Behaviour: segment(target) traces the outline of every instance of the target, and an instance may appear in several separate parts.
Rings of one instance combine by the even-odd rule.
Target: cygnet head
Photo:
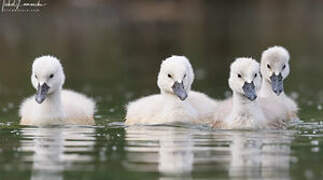
[[[255,60],[251,58],[238,58],[231,64],[230,71],[229,85],[233,92],[239,94],[248,98],[249,100],[254,101],[257,97],[257,91],[260,89],[261,85],[260,67],[259,63]]]
[[[64,76],[63,68],[60,62],[56,57],[50,56],[42,56],[35,59],[32,66],[32,74],[31,79],[33,87],[37,90],[37,92],[35,98],[36,102],[40,104],[43,103],[46,98],[50,95],[60,90],[61,90],[65,80],[65,74]]]
[[[158,85],[161,90],[162,93],[167,93],[177,95],[183,102],[187,97],[194,79],[194,75],[192,67],[188,59],[184,56],[171,56],[162,62],[160,70],[158,77]]]
[[[265,80],[271,83],[272,87],[273,92],[278,96],[284,91],[283,83],[284,79],[288,76],[290,71],[289,62],[290,56],[288,51],[283,47],[278,46],[274,46],[274,47],[269,48],[262,53],[261,62],[261,72],[263,76],[264,80]]]

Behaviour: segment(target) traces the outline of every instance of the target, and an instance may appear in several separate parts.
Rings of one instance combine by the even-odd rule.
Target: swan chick
[[[266,119],[264,113],[259,105],[257,97],[257,93],[261,87],[261,80],[259,63],[255,60],[251,58],[238,58],[230,65],[230,76],[228,81],[230,89],[233,91],[233,97],[223,101],[219,103],[214,115],[214,121],[212,125],[215,128],[235,129],[237,128],[241,129],[246,128],[264,128],[266,125]]]
[[[32,70],[31,81],[33,86],[37,91],[35,95],[24,100],[20,107],[19,114],[21,118],[20,125],[33,125],[37,126],[70,124],[83,125],[94,125],[95,123],[93,118],[95,109],[95,102],[91,99],[79,93],[69,90],[63,90],[62,88],[65,81],[65,76],[62,65],[56,57],[50,56],[42,56],[35,59],[32,66]]]
[[[278,46],[274,46],[269,48],[262,53],[261,62],[261,72],[263,76],[263,80],[262,87],[259,94],[261,98],[267,98],[267,102],[272,101],[276,102],[276,106],[285,106],[287,115],[286,120],[296,120],[298,119],[297,115],[298,109],[296,102],[289,97],[284,93],[284,81],[288,76],[290,72],[290,67],[289,63],[290,57],[289,52],[284,47]]]
[[[191,87],[194,80],[194,74],[193,69],[188,59],[184,56],[171,56],[162,62],[158,76],[157,84],[161,93],[141,98],[132,102],[127,105],[127,113],[125,119],[126,119],[125,123],[128,125],[141,124],[160,124],[180,122],[185,123],[195,123],[199,121],[199,119],[210,119],[213,115],[214,107],[216,103],[209,97],[202,93],[191,91]],[[199,106],[203,103],[203,107]],[[206,108],[206,104],[210,104]],[[204,110],[199,111],[200,109]]]

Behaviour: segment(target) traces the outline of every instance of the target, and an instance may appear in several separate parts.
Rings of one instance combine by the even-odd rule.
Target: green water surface
[[[112,1],[108,3],[80,6],[59,1],[35,14],[18,13],[1,13],[0,19],[0,180],[77,179],[158,179],[162,180],[183,179],[323,179],[323,97],[322,84],[323,50],[323,5],[318,1],[289,1],[279,4],[267,1],[237,2],[233,3],[201,1],[168,1],[164,3],[159,1],[131,3]],[[285,130],[216,130],[205,127],[187,126],[152,126],[126,127],[122,124],[125,113],[124,107],[130,101],[149,94],[159,93],[156,82],[160,61],[173,54],[185,55],[191,60],[196,76],[193,89],[202,91],[216,99],[224,99],[229,90],[227,83],[229,65],[235,57],[246,56],[259,59],[263,50],[276,44],[284,46],[291,52],[291,73],[285,83],[286,93],[294,97],[300,106],[299,117],[304,123],[296,124]],[[67,77],[65,87],[81,92],[95,99],[97,103],[96,126],[60,126],[39,128],[19,125],[18,108],[23,99],[35,93],[30,82],[31,65],[34,57],[51,53],[61,59]],[[162,16],[167,9],[169,16]]]

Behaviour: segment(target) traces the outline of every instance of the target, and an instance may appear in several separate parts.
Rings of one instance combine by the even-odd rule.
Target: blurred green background
[[[50,54],[58,57],[63,63],[67,77],[65,87],[81,91],[95,98],[99,104],[99,118],[114,120],[122,118],[124,114],[123,107],[130,100],[146,95],[159,92],[156,83],[157,75],[161,61],[171,55],[185,55],[190,59],[196,74],[196,79],[192,88],[206,93],[215,98],[223,98],[225,93],[228,89],[227,82],[229,65],[235,57],[246,56],[255,58],[259,60],[262,51],[271,46],[276,45],[284,45],[291,53],[291,73],[286,83],[287,93],[292,93],[302,107],[301,116],[308,120],[315,117],[312,113],[319,113],[318,108],[323,101],[323,93],[321,84],[323,57],[322,45],[323,41],[323,1],[297,1],[293,0],[283,1],[269,1],[265,0],[245,1],[150,0],[127,1],[123,0],[75,0],[61,1],[41,1],[46,3],[46,7],[40,8],[40,12],[5,12],[0,14],[0,105],[3,107],[1,117],[7,117],[11,116],[11,120],[17,122],[17,108],[22,99],[34,93],[30,83],[31,64],[34,58],[43,55]],[[312,112],[307,115],[304,110]]]

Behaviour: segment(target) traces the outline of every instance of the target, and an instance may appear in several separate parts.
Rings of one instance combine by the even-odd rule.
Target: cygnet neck
[[[241,94],[236,92],[234,92],[233,95],[233,110],[236,112],[241,112],[251,109],[249,108],[253,108],[257,107],[257,99],[256,99],[253,101],[249,100],[248,98]]]

